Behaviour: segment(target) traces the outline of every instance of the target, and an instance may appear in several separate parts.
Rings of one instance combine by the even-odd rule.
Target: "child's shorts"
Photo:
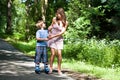
[[[48,61],[47,48],[46,46],[36,46],[35,61],[33,62],[37,63],[44,62],[42,63],[47,63]]]

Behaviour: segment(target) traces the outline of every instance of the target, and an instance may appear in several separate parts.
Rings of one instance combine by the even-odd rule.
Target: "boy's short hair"
[[[43,20],[39,20],[36,24],[36,27],[39,28],[40,28],[42,23],[43,23]]]

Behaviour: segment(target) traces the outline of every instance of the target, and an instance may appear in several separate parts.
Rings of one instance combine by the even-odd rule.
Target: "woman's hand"
[[[54,36],[50,34],[48,37],[48,39],[50,39],[54,38]]]
[[[48,28],[49,33],[50,32],[52,28],[52,26],[51,24]]]

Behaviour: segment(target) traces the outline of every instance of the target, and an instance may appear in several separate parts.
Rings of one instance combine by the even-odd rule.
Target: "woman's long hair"
[[[61,15],[62,17],[62,22],[65,27],[66,21],[66,16],[63,8],[58,8],[57,13]],[[57,18],[56,18],[57,20],[59,19]]]

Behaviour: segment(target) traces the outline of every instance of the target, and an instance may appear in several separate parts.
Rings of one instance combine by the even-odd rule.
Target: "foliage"
[[[12,3],[15,5],[16,15],[14,15],[13,26],[13,28],[14,34],[20,33],[18,34],[25,34],[25,28],[26,20],[25,9],[25,5],[20,3],[20,1],[16,0]]]
[[[120,5],[119,7],[120,1],[118,0],[48,0],[48,5],[46,8],[46,20],[47,28],[51,23],[52,19],[55,15],[55,12],[57,8],[62,7],[65,9],[67,17],[68,23],[69,21],[69,26],[67,30],[68,31],[65,35],[66,38],[90,38],[94,36],[95,36],[98,38],[103,38],[120,39],[119,33],[120,29],[119,19],[120,15]],[[14,32],[14,33],[18,32],[21,34],[25,35],[24,38],[25,39],[29,40],[34,37],[36,31],[35,24],[39,18],[40,20],[42,16],[41,9],[41,1],[39,0],[17,0],[12,0],[12,29]],[[0,1],[1,6],[0,7],[1,10],[0,15],[1,22],[0,23],[0,31],[1,33],[5,32],[6,24],[6,16],[5,14],[7,13],[6,6],[6,1],[4,0],[2,1]]]
[[[117,40],[111,41],[108,42],[108,41],[104,39],[102,40],[89,39],[87,40],[83,39],[85,40],[82,40],[76,41],[72,43],[68,43],[65,45],[65,49],[63,51],[63,55],[65,58],[72,59],[72,58],[78,60],[84,61],[91,64],[104,67],[111,67],[112,65],[116,66],[120,66],[120,65],[117,64],[120,64],[119,58],[120,58],[119,56],[120,52],[119,47],[120,49],[119,45],[120,47],[120,41]]]
[[[69,34],[66,34],[67,37],[78,38],[83,38],[84,40],[84,38],[93,36],[93,32],[94,33],[98,31],[100,31],[99,21],[95,20],[96,23],[92,24],[93,16],[93,15],[98,16],[102,16],[105,14],[101,11],[98,10],[102,7],[98,6],[100,7],[92,7],[88,5],[91,5],[87,3],[91,3],[89,1],[87,2],[75,0],[71,0],[71,2],[69,4],[69,10],[67,12],[67,16],[69,24],[68,31],[67,29],[68,33]],[[73,34],[75,34],[75,36],[73,37]],[[72,30],[72,34],[71,32]],[[75,12],[77,13],[74,13]]]
[[[59,0],[55,1],[56,0],[48,0],[48,5],[46,13],[46,22],[48,27],[51,23],[53,16],[55,16],[55,12],[58,7],[62,7],[66,10],[67,18],[67,19],[69,23],[68,32],[66,35],[67,38],[75,36],[77,38],[84,38],[88,37],[89,38],[93,36],[100,38],[111,37],[109,38],[115,39],[113,38],[119,39],[119,33],[115,33],[120,31],[119,24],[120,19],[119,21],[120,5],[119,7],[120,1],[118,0],[61,0],[63,1]],[[14,32],[18,32],[25,35],[25,37],[28,36],[27,38],[33,38],[34,35],[36,30],[34,25],[38,19],[40,19],[42,15],[41,12],[41,5],[40,0],[35,0],[35,1],[31,0],[25,0],[27,1],[21,0],[24,2],[22,2],[19,0],[12,0],[13,4],[12,5],[12,30],[13,28]],[[5,31],[6,19],[5,15],[6,13],[7,12],[5,7],[7,6],[5,0],[1,1],[0,0],[0,4],[2,5],[0,8],[1,9],[0,16],[1,21],[0,26],[1,33]],[[37,5],[36,2],[34,2],[37,1]],[[80,29],[79,27],[80,25]],[[73,28],[74,26],[74,30]],[[112,38],[111,36],[112,34]]]
[[[120,21],[118,17],[119,17],[120,11],[120,5],[119,7],[120,1],[116,0],[108,0],[110,1],[104,0],[100,0],[102,1],[98,0],[87,1],[79,0],[81,1],[75,0],[71,0],[68,7],[69,10],[67,12],[67,16],[69,23],[68,33],[65,35],[68,37],[73,37],[74,39],[73,34],[74,34],[76,38],[84,38],[87,36],[89,38],[94,37],[92,36],[96,36],[98,38],[104,38],[108,37],[112,39],[117,38],[115,39],[119,39],[119,35],[116,35],[116,32],[119,32],[120,29],[119,26]],[[76,27],[78,26],[80,27],[82,26],[84,30],[80,30]],[[81,19],[83,19],[83,23],[82,20],[80,20],[79,23],[78,25],[76,22],[76,20],[78,20]],[[87,25],[86,23],[86,21],[84,21],[85,20],[90,21],[89,22],[89,25],[87,22]],[[81,31],[82,33],[80,34],[76,34],[79,33]],[[80,22],[82,22],[82,23],[80,25]],[[87,30],[86,28],[87,27],[88,28]],[[86,27],[83,27],[85,26],[87,26]],[[113,35],[112,37],[110,36]],[[84,37],[83,36],[84,33]],[[87,31],[84,31],[85,30]]]

